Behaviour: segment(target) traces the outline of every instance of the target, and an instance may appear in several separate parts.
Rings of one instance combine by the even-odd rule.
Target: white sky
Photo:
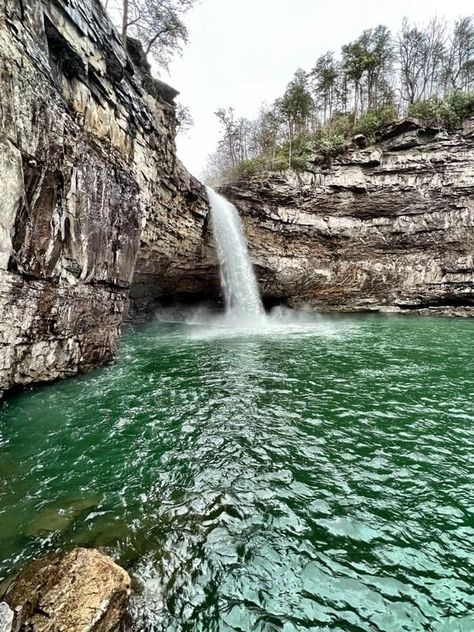
[[[364,29],[384,24],[394,31],[398,30],[404,15],[412,21],[423,23],[435,15],[452,19],[472,14],[473,0],[225,0],[200,0],[187,16],[190,41],[182,56],[171,63],[169,77],[163,75],[163,79],[180,91],[179,101],[191,107],[194,125],[187,137],[178,138],[178,154],[190,171],[199,177],[203,169],[208,155],[214,150],[218,136],[218,125],[214,112],[220,107],[233,106],[238,114],[251,118],[255,117],[262,101],[270,103],[281,94],[297,68],[311,69],[319,55],[331,49],[338,53],[342,45],[356,38]]]

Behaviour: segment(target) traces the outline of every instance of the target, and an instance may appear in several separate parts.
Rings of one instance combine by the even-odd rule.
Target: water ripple
[[[474,322],[372,316],[325,319],[304,316],[289,328],[275,322],[264,331],[239,332],[223,327],[157,325],[126,335],[118,363],[99,372],[15,397],[0,408],[0,520],[0,568],[3,575],[42,553],[73,545],[103,546],[131,571],[139,587],[131,606],[132,628],[138,631],[298,631],[303,630],[474,631],[472,578],[474,569],[473,362]]]

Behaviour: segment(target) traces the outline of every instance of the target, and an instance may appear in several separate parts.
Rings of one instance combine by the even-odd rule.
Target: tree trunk
[[[123,12],[122,33],[122,37],[124,46],[126,47],[127,30],[128,26],[129,1],[130,0],[123,0]]]
[[[359,87],[358,82],[356,82],[355,85],[354,104],[354,124],[357,120],[358,110]]]

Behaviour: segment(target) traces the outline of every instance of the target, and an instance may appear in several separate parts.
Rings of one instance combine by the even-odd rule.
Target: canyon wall
[[[72,375],[106,362],[113,358],[135,268],[137,272],[136,289],[158,278],[165,294],[182,284],[184,293],[189,289],[184,280],[188,260],[202,260],[207,203],[202,188],[175,159],[175,90],[153,78],[136,42],[131,41],[127,55],[99,0],[4,0],[0,12],[0,393],[15,386]],[[141,308],[140,290],[134,308]]]
[[[472,315],[474,301],[474,121],[467,121],[463,130],[455,134],[425,128],[415,121],[407,120],[388,127],[380,133],[376,147],[352,150],[329,165],[315,166],[308,172],[263,173],[223,185],[220,191],[235,203],[244,218],[251,255],[256,266],[262,293],[268,304],[282,301],[294,306],[308,305],[320,310],[368,311],[410,311]]]
[[[162,303],[219,300],[219,282],[204,188],[176,159],[175,90],[153,77],[137,41],[130,40],[126,51],[98,0],[3,0],[0,15],[0,393],[22,385],[73,375],[104,363],[113,357],[124,317],[136,322],[148,320]],[[262,173],[224,185],[220,190],[235,202],[241,213],[264,299],[270,304],[279,302],[325,310],[391,310],[471,314],[473,302],[474,208],[474,138],[472,121],[458,134],[426,129],[411,120],[384,129],[375,148],[354,149],[328,165],[315,165],[306,172]]]

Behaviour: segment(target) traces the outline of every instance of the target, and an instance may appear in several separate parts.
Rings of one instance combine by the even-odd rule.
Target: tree
[[[445,91],[449,92],[453,90],[468,90],[474,85],[474,20],[473,16],[468,16],[460,19],[455,23],[453,31],[449,41],[447,54],[445,60],[445,74],[446,84]]]
[[[368,109],[377,107],[390,99],[391,91],[388,86],[392,70],[392,40],[390,32],[385,26],[380,25],[375,28],[365,30],[359,38],[353,42],[342,47],[342,66],[347,81],[353,84],[353,91],[354,121],[363,113]]]
[[[123,0],[122,21],[122,36],[125,44],[127,35],[132,35],[141,41],[146,55],[151,54],[158,64],[166,68],[174,54],[182,52],[182,46],[188,42],[188,32],[182,16],[194,5],[195,0]]]
[[[177,133],[186,135],[191,128],[194,124],[194,123],[189,106],[184,105],[181,103],[177,103],[176,108],[176,121]]]
[[[313,87],[314,101],[317,106],[322,108],[323,118],[324,124],[332,115],[335,105],[337,90],[338,70],[333,51],[329,51],[320,57],[319,57],[313,69],[310,73],[310,77],[313,79]]]
[[[385,103],[391,100],[391,92],[389,85],[393,64],[392,60],[393,44],[390,31],[384,25],[380,25],[375,28],[365,31],[362,37],[362,40],[365,46],[365,69],[366,81],[367,109],[376,108]]]
[[[400,68],[401,78],[401,96],[408,104],[412,104],[417,100],[429,97],[437,93],[442,82],[442,75],[445,56],[446,28],[446,23],[434,17],[425,28],[410,25],[406,19],[403,20],[402,29],[397,38],[397,56]]]
[[[264,105],[261,109],[255,125],[253,155],[256,156],[261,155],[269,158],[270,168],[273,168],[278,143],[280,135],[280,122],[279,113],[275,105],[269,106]]]
[[[342,47],[342,60],[343,70],[347,81],[353,84],[354,88],[354,121],[359,113],[359,103],[362,103],[363,98],[362,87],[362,79],[365,68],[365,50],[359,39]]]
[[[238,160],[238,131],[234,108],[230,107],[228,108],[219,108],[215,113],[216,116],[221,124],[223,137],[220,139],[219,144],[221,147],[221,154],[227,153],[227,161],[230,166],[234,166]]]
[[[295,74],[293,79],[288,85],[282,98],[275,102],[276,109],[279,113],[285,128],[288,145],[288,161],[290,168],[292,164],[292,150],[294,140],[297,134],[304,130],[311,113],[313,106],[312,98],[308,88],[308,80],[307,75],[302,69],[298,69]]]

